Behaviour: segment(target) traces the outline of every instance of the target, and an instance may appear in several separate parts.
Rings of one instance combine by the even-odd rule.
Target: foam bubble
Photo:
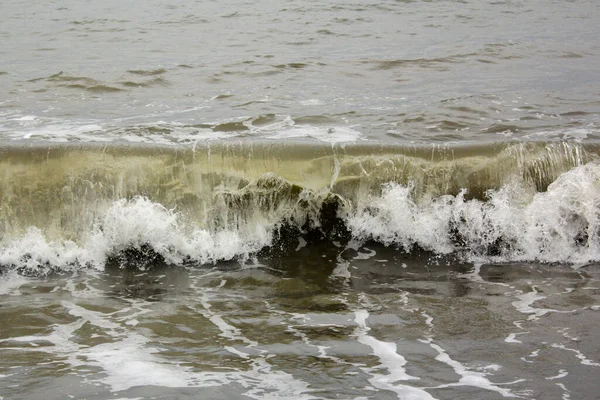
[[[600,164],[589,163],[566,172],[549,185],[546,192],[532,193],[515,183],[509,183],[496,190],[487,191],[487,201],[468,199],[464,190],[455,196],[447,195],[429,199],[416,198],[413,186],[394,183],[384,184],[380,195],[358,199],[356,205],[346,202],[340,206],[338,216],[350,230],[354,245],[371,239],[410,252],[416,247],[442,255],[454,254],[471,262],[497,262],[534,261],[583,264],[600,260]],[[309,218],[318,227],[318,204],[308,217],[299,203],[282,203],[267,210],[257,202],[244,210],[224,208],[226,213],[231,211],[231,218],[221,224],[209,223],[207,227],[144,197],[135,197],[129,200],[121,199],[94,211],[93,221],[84,221],[88,226],[81,226],[77,237],[68,239],[50,236],[53,232],[31,227],[18,237],[6,235],[0,242],[0,265],[16,268],[25,273],[38,274],[58,269],[70,270],[84,266],[101,269],[111,257],[127,251],[149,249],[170,264],[196,263],[203,264],[235,259],[245,260],[266,246],[271,245],[278,227],[292,215],[299,227]],[[475,272],[467,277],[477,279]],[[357,259],[368,255],[359,253]]]
[[[79,244],[69,240],[53,241],[46,237],[40,229],[32,227],[21,237],[3,242],[0,246],[0,264],[16,267],[26,273],[36,274],[45,273],[57,266],[63,271],[82,266],[103,268],[108,256],[130,249],[140,249],[147,246],[164,258],[167,263],[180,264],[189,259],[202,264],[211,263],[221,260],[231,260],[238,257],[243,259],[271,243],[273,228],[259,224],[243,226],[236,230],[228,230],[210,231],[202,228],[186,226],[181,215],[143,197],[136,197],[130,200],[121,200],[114,202],[100,220],[93,227],[88,237],[82,240]]]
[[[258,126],[252,125],[253,119],[248,116],[209,122],[205,122],[202,126],[174,121],[157,120],[157,117],[168,117],[174,114],[184,114],[191,110],[178,112],[147,115],[133,118],[124,118],[107,121],[102,121],[91,119],[64,119],[42,116],[17,114],[0,122],[0,134],[12,140],[42,140],[52,142],[111,142],[116,140],[134,143],[173,145],[219,140],[233,139],[248,135],[277,140],[297,138],[306,138],[327,143],[339,143],[354,142],[362,137],[361,133],[347,126],[327,126],[299,125],[288,115],[278,116],[278,120],[269,124]],[[241,129],[216,129],[229,124],[239,125]],[[141,123],[133,124],[131,119],[139,119]]]
[[[505,397],[518,397],[509,389],[500,387],[500,385],[506,385],[524,381],[520,380],[501,384],[496,384],[492,382],[485,376],[490,374],[486,372],[477,372],[471,370],[459,362],[450,357],[443,348],[433,342],[431,338],[426,340],[421,340],[421,342],[429,344],[438,353],[435,359],[450,366],[460,378],[458,382],[454,383],[440,385],[435,388],[446,388],[458,386],[469,386],[481,388],[487,390],[496,392]],[[492,365],[485,369],[489,369],[494,370],[495,365]]]
[[[274,139],[307,138],[315,139],[322,142],[331,143],[343,143],[354,142],[361,138],[361,133],[349,127],[343,127],[339,126],[335,127],[323,127],[307,125],[295,126],[277,132],[272,134],[264,134],[263,138]]]
[[[397,353],[397,345],[392,342],[387,342],[379,340],[369,334],[370,329],[366,322],[369,315],[368,311],[364,309],[354,310],[355,316],[355,322],[358,326],[356,333],[358,342],[371,348],[372,354],[379,359],[380,365],[388,371],[388,374],[384,375],[379,374],[368,368],[362,368],[368,373],[372,375],[369,381],[375,387],[397,393],[398,398],[419,400],[436,399],[423,389],[399,383],[403,381],[420,379],[407,373],[404,367],[407,363],[406,359],[401,355]]]
[[[349,217],[348,224],[355,237],[365,240],[373,239],[388,245],[396,245],[409,252],[415,245],[442,255],[458,251],[472,261],[495,261],[499,262],[526,261],[583,263],[600,260],[600,164],[590,163],[567,171],[548,187],[547,191],[532,195],[517,184],[510,183],[497,190],[487,191],[488,201],[465,200],[466,190],[455,196],[446,195],[417,204],[414,199],[412,187],[392,183],[384,184],[381,196],[373,197],[359,206],[356,212]]]

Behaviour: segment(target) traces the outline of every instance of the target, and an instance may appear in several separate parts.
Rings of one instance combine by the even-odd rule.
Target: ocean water
[[[596,399],[600,390],[600,110],[600,3],[591,0],[427,1],[149,1],[141,3],[58,0],[45,3],[9,0],[0,4],[0,357],[0,399]]]

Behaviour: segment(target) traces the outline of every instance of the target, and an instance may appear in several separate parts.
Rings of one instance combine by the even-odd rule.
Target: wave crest
[[[466,189],[456,196],[447,195],[435,198],[424,204],[417,204],[413,198],[413,187],[389,183],[384,186],[381,196],[375,197],[361,206],[348,220],[348,225],[354,237],[364,240],[374,240],[389,245],[396,245],[408,251],[415,247],[441,254],[457,253],[471,261],[491,261],[502,262],[529,261],[583,263],[600,260],[600,168],[598,164],[590,163],[572,170],[562,175],[543,192],[532,194],[516,183],[508,184],[497,190],[487,190],[487,201],[475,199],[465,200]]]
[[[519,144],[502,148],[432,150],[429,160],[422,149],[355,148],[269,147],[226,146],[197,151],[168,151],[162,148],[118,148],[74,147],[19,149],[4,149],[0,163],[4,172],[0,196],[0,269],[18,269],[26,274],[70,270],[83,267],[100,268],[107,266],[147,268],[154,264],[181,265],[209,264],[224,260],[244,260],[275,248],[280,252],[293,251],[302,241],[377,241],[409,253],[416,249],[468,260],[489,260],[497,262],[531,261],[581,263],[599,260],[600,170],[596,148],[569,143]]]

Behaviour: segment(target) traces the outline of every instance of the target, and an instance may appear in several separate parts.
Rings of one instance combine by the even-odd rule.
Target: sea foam
[[[581,263],[600,260],[600,165],[590,163],[573,169],[562,175],[543,192],[532,194],[515,183],[509,183],[497,190],[488,190],[486,201],[474,199],[466,200],[466,189],[456,196],[446,195],[418,204],[413,200],[411,187],[392,183],[385,184],[381,194],[362,204],[347,221],[354,237],[364,240],[373,240],[400,247],[407,251],[417,247],[441,254],[459,252],[470,260],[492,260],[500,262],[529,261]]]
[[[330,197],[305,190],[296,198],[241,195],[240,201],[226,202],[206,215],[219,219],[219,223],[205,223],[140,195],[114,201],[89,220],[83,220],[80,237],[60,237],[40,227],[32,226],[17,235],[6,235],[0,242],[0,264],[4,270],[13,269],[32,274],[78,269],[83,266],[100,269],[123,254],[133,251],[135,259],[150,257],[168,265],[200,265],[229,260],[244,261],[281,239],[295,248],[311,230],[320,230],[325,239],[363,243],[371,240],[398,248],[399,252],[423,251],[474,262],[505,262],[528,261],[579,264],[600,260],[600,165],[592,162],[572,169],[561,175],[543,191],[537,192],[519,180],[509,181],[498,189],[487,190],[485,199],[471,198],[466,188],[457,194],[426,197],[415,194],[414,184],[383,183],[379,192],[350,201],[339,195]],[[326,214],[335,227],[328,231],[321,222]],[[152,263],[140,262],[138,267],[143,269]],[[271,190],[269,185],[260,188],[265,191]],[[325,213],[325,207],[335,207]],[[323,199],[331,200],[328,206]]]

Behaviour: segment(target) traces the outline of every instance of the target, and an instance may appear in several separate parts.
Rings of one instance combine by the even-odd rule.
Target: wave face
[[[359,208],[349,219],[348,224],[354,236],[361,239],[372,239],[388,245],[397,245],[409,252],[415,246],[441,254],[460,252],[470,260],[519,261],[568,262],[582,263],[600,259],[600,166],[596,164],[586,164],[563,174],[543,192],[530,195],[517,184],[508,184],[497,190],[488,190],[487,201],[465,200],[466,189],[456,196],[447,195],[434,198],[427,204],[418,205],[412,198],[412,188],[392,183],[384,185],[382,195],[374,198],[370,203]]]
[[[378,145],[326,146],[241,142],[193,148],[81,145],[8,146],[0,150],[0,167],[2,171],[0,221],[0,263],[2,270],[13,269],[32,274],[133,263],[143,269],[158,260],[162,263],[200,265],[224,260],[245,259],[272,247],[293,249],[308,236],[338,241],[377,241],[405,252],[421,250],[468,260],[568,262],[582,263],[599,260],[600,172],[597,146],[572,143],[525,143],[454,147],[398,147]]]

